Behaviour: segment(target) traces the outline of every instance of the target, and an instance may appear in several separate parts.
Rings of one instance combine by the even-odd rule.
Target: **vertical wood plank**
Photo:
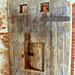
[[[15,33],[13,33],[13,50],[14,58],[13,56],[14,60],[14,72],[16,75],[19,71],[19,40],[18,42],[19,38],[19,35]]]
[[[51,30],[50,26],[50,22],[46,22],[45,27],[45,41],[46,39],[45,44],[45,49],[46,53],[45,51],[46,55],[44,55],[46,58],[46,65],[45,63],[46,67],[46,73],[43,75],[50,75],[50,43],[51,45],[50,40],[51,42],[50,37],[51,39],[50,32],[51,31],[50,28]],[[47,12],[47,16],[50,16],[50,8],[51,4],[50,6],[50,0],[43,0],[43,3],[48,2],[49,2],[49,12]]]
[[[46,48],[45,44],[46,46],[45,41],[46,40],[45,37],[46,39],[45,34],[45,27],[44,23],[41,22],[42,14],[40,11],[41,7],[41,3],[45,2],[42,0],[37,0],[37,30],[39,33],[38,34],[38,38],[41,37],[42,37],[39,41],[43,40],[42,41],[42,43],[44,39],[44,73],[43,74],[41,73],[39,74],[46,75],[46,49],[45,46]],[[44,37],[42,36],[43,34],[44,32]]]
[[[67,75],[65,71],[66,71],[66,70],[65,66],[66,68],[65,61],[66,61],[65,58],[66,51],[65,53],[66,49],[66,45],[67,47],[66,42],[66,28],[64,24],[64,28],[63,37],[63,75]]]
[[[57,52],[58,54],[57,49],[57,37],[58,39],[57,34],[57,22],[51,22],[51,34],[50,32],[51,36],[50,34],[51,40],[51,45],[50,58],[50,74],[54,75],[58,75],[57,61],[58,57],[57,59]],[[51,17],[59,15],[57,13],[58,10],[57,7],[57,0],[53,1],[54,0],[51,0],[50,5],[50,16],[53,16]]]
[[[46,75],[50,75],[50,22],[47,22],[46,25],[45,33],[46,37],[46,43],[45,41],[46,49],[45,47],[46,51]]]
[[[67,75],[69,74],[69,59],[70,53],[69,55],[70,47],[70,22],[66,22],[64,28],[64,74]],[[66,41],[65,42],[65,40],[66,40]]]
[[[11,23],[12,15],[12,11],[13,5],[12,4],[13,0],[8,0],[8,13],[7,11],[8,19],[8,29],[9,35],[10,37],[10,32],[12,32],[12,21]]]
[[[59,23],[58,24],[58,30],[59,28],[58,33],[58,73],[59,75],[62,74],[63,75],[63,67],[62,69],[63,65],[63,34],[64,30],[63,27],[63,23],[61,22]],[[62,58],[62,59],[61,60],[61,58]]]
[[[14,74],[13,69],[14,68],[13,65],[14,67],[13,60],[13,46],[11,33],[12,31],[12,26],[11,19],[12,15],[11,17],[12,13],[12,7],[11,2],[12,4],[13,0],[8,0],[8,9],[7,13],[8,17],[8,33],[9,31],[8,36],[9,42],[8,40],[9,46],[9,50],[10,56],[9,54],[10,58],[9,60],[11,61],[9,61],[10,69],[10,74],[14,75],[13,72]]]
[[[9,39],[9,44],[10,48],[9,46],[10,52],[10,74],[13,75],[14,75],[14,60],[13,47],[13,41],[12,34],[10,34]]]
[[[18,0],[14,1],[16,0],[13,0],[12,6],[13,4],[12,13],[12,21],[11,19],[12,23],[12,32],[14,33],[18,32],[18,20],[17,22],[18,16]]]

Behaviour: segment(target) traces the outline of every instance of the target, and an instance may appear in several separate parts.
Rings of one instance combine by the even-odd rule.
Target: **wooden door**
[[[46,15],[48,15],[45,17],[53,17],[66,15],[66,17],[69,13],[69,11],[66,11],[67,7],[69,8],[68,4],[66,4],[65,0],[31,0],[8,0],[8,21],[9,37],[9,41],[10,59],[10,67],[11,75],[68,75],[69,66],[68,68],[69,62],[68,64],[69,60],[70,42],[70,22],[65,22],[59,21],[61,22],[52,21],[51,23],[48,19],[48,22],[42,22],[41,20],[42,16],[43,18],[44,12],[40,12],[41,7],[40,9],[42,3],[49,2],[49,10]],[[19,13],[19,6],[22,5],[27,5],[26,13]],[[31,71],[34,70],[36,70],[36,73],[35,71]],[[65,12],[63,14],[63,10]],[[30,69],[32,69],[31,70],[27,70]],[[61,8],[60,6],[61,4]],[[34,47],[35,45],[35,49]],[[42,71],[44,72],[41,72]]]
[[[44,64],[43,64],[44,63],[44,44],[43,43],[31,42],[32,43],[28,42],[28,46],[26,45],[25,46],[27,46],[25,49],[27,49],[27,50],[25,50],[25,69],[28,69],[29,70],[43,71],[44,70]],[[28,46],[30,46],[28,47]],[[28,49],[27,48],[28,48]]]

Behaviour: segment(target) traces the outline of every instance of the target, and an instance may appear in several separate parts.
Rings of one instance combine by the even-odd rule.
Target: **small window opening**
[[[27,14],[27,4],[22,4],[24,5],[20,5],[19,9],[20,7],[19,12],[20,13]]]
[[[47,3],[41,3],[41,12],[49,12],[49,2],[45,2]]]

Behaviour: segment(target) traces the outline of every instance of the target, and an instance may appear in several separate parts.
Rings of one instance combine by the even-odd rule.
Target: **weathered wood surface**
[[[68,65],[70,64],[66,62],[69,62],[69,57],[70,45],[69,41],[70,37],[70,26],[69,22],[64,22],[64,23],[60,21],[59,23],[57,22],[45,22],[45,23],[41,21],[41,20],[43,13],[40,12],[40,7],[41,3],[46,2],[50,2],[49,8],[49,12],[47,14],[49,18],[51,13],[52,13],[57,16],[62,16],[62,12],[64,11],[58,11],[58,7],[59,9],[60,7],[59,3],[60,5],[61,3],[61,7],[65,7],[67,8],[67,6],[63,3],[66,1],[62,0],[61,1],[59,0],[35,0],[37,1],[33,0],[8,0],[8,18],[9,26],[8,24],[9,34],[9,43],[10,49],[9,47],[10,51],[10,63],[11,71],[11,75],[68,75]],[[25,33],[28,33],[30,36],[31,38],[32,39],[28,41],[31,42],[40,42],[44,43],[44,57],[43,55],[44,61],[43,63],[44,67],[44,72],[34,71],[29,71],[25,70],[25,64],[26,66],[25,62],[25,50],[26,52],[25,45],[26,40],[25,35]],[[20,14],[19,11],[19,5],[21,5],[22,4],[27,4],[28,8],[27,14]],[[35,50],[35,54],[37,54],[35,61],[37,61],[33,64],[32,64],[33,66],[38,67],[41,65],[38,66],[38,62],[42,61],[41,60],[39,61],[38,57],[39,53],[38,55],[36,51]],[[22,59],[21,54],[23,54],[24,56]],[[67,16],[66,13],[65,16]],[[62,9],[64,8],[60,8]],[[31,59],[33,59],[32,57]],[[33,60],[32,62],[34,62]]]
[[[44,53],[43,54],[44,50],[43,51],[44,47],[44,44],[43,43],[39,43],[31,42],[33,43],[27,42],[25,44],[26,49],[25,47],[25,68],[30,70],[33,69],[31,70],[43,71],[44,70],[43,66],[44,67],[43,63],[44,61],[43,57]],[[28,48],[29,48],[29,49],[28,50]]]

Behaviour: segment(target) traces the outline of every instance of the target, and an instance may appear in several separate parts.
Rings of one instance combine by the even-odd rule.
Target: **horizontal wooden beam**
[[[59,16],[57,17],[52,17],[42,18],[42,21],[45,22],[54,21],[58,22],[61,21],[70,21],[70,17],[66,17],[65,15],[65,17]]]

